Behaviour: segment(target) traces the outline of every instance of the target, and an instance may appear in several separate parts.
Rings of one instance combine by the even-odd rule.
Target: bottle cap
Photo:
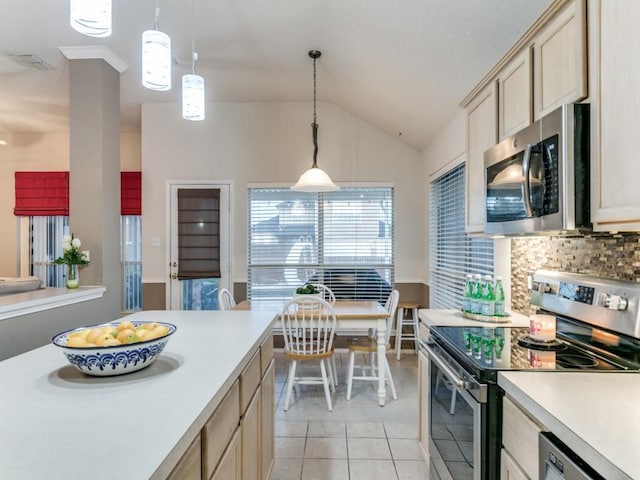
[[[502,280],[502,276],[498,275],[496,275],[495,278],[496,281],[500,281]]]

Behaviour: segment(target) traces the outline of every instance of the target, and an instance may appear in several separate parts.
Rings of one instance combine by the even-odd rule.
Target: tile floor
[[[283,412],[288,363],[282,352],[276,351],[276,367],[275,460],[272,480],[377,480],[401,480],[428,479],[429,475],[418,441],[418,366],[417,355],[406,352],[398,362],[393,354],[388,356],[399,400],[393,400],[387,386],[387,404],[383,408],[377,405],[377,382],[354,381],[351,401],[346,400],[346,374],[347,352],[338,352],[336,359],[340,382],[332,396],[333,412],[328,411],[322,385],[299,385],[295,386],[288,412]],[[319,374],[319,367],[314,363],[303,367],[312,375]],[[304,374],[299,368],[298,374]]]

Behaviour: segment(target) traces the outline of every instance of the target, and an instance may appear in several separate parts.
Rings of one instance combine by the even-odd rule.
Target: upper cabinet
[[[586,8],[584,0],[574,0],[563,7],[535,37],[533,45],[534,63],[534,119],[536,120],[555,109],[562,104],[575,102],[584,99],[587,95],[587,67]]]
[[[499,99],[498,103],[499,135],[500,140],[530,125],[532,116],[532,84],[531,51],[527,47],[501,71],[498,77],[498,93]]]
[[[617,230],[621,231],[640,230],[640,189],[637,182],[640,177],[640,163],[638,156],[637,130],[640,123],[640,57],[637,52],[640,41],[640,2],[633,0],[601,1],[589,0],[589,30],[590,80],[592,95],[591,155],[592,177],[591,194],[592,198],[591,215],[595,230],[606,231]]]
[[[483,233],[486,215],[485,201],[484,168],[484,152],[495,144],[497,139],[497,106],[496,85],[494,81],[475,97],[474,101],[467,106],[467,159],[465,171],[466,192],[465,201],[465,232],[470,233]]]

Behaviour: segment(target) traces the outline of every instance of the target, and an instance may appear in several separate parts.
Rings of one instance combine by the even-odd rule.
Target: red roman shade
[[[121,215],[141,215],[141,172],[121,172]]]
[[[69,172],[63,171],[55,172],[15,172],[15,202],[14,215],[19,216],[53,216],[58,215],[69,216]]]

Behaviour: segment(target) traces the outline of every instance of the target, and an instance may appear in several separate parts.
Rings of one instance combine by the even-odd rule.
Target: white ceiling
[[[192,33],[199,56],[195,71],[206,78],[207,102],[262,102],[307,101],[312,99],[312,62],[306,54],[310,48],[323,51],[318,63],[318,101],[333,102],[420,150],[427,146],[434,135],[454,117],[461,100],[552,0],[192,0],[158,0],[160,29],[171,36],[174,65],[171,92],[148,91],[141,84],[141,33],[153,27],[156,0],[113,0],[113,35],[105,40],[83,36],[69,27],[68,0],[4,0],[0,25],[0,132],[66,132],[68,128],[68,65],[57,47],[106,45],[130,67],[121,76],[122,131],[140,131],[140,107],[141,103],[180,101],[180,77],[190,70]],[[33,53],[55,68],[51,72],[22,67],[7,56],[14,53]],[[321,110],[317,122],[322,125]]]

